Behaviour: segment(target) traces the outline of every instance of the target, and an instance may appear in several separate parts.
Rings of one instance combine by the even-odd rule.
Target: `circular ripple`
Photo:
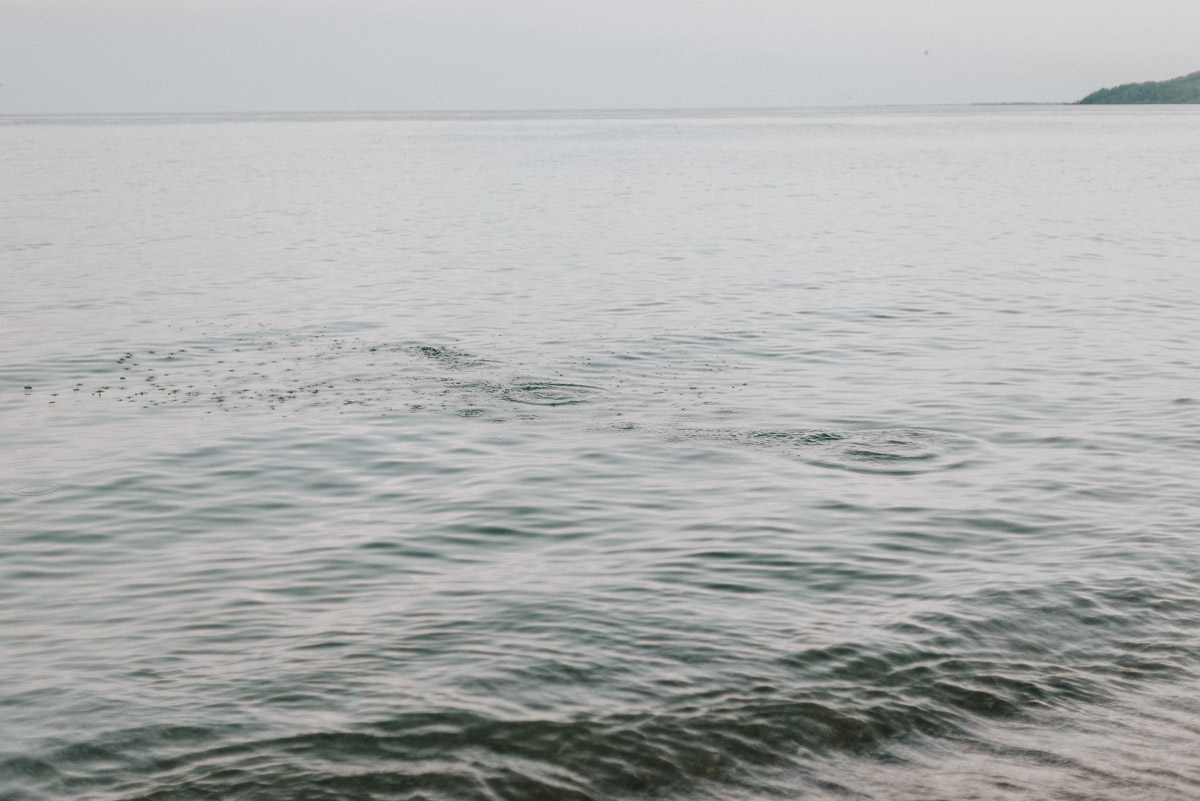
[[[979,452],[982,443],[969,437],[952,433],[919,429],[807,430],[767,430],[741,431],[725,429],[690,429],[675,432],[671,439],[704,439],[722,441],[777,453],[818,466],[862,473],[905,475],[941,471],[963,466]]]
[[[584,403],[598,388],[586,385],[551,382],[534,381],[517,383],[503,389],[499,394],[503,399],[517,403],[544,406],[557,406]]]
[[[980,443],[970,438],[950,433],[917,429],[872,429],[855,431],[822,432],[823,436],[809,440],[799,455],[807,461],[815,465],[864,473],[904,475],[952,469],[964,465],[978,449]]]
[[[36,496],[49,494],[57,491],[61,489],[58,485],[48,484],[38,484],[28,485],[10,490],[11,494],[25,496]]]

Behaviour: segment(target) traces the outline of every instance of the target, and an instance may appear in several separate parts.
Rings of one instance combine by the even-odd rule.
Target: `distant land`
[[[1200,71],[1168,80],[1125,84],[1110,88],[1101,89],[1088,95],[1079,101],[1080,104],[1173,104],[1200,103]]]

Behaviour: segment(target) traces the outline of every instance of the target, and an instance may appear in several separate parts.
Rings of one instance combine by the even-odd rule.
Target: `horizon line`
[[[404,109],[232,110],[114,111],[0,111],[0,118],[11,117],[150,117],[173,116],[227,116],[410,115],[433,116],[439,115],[536,114],[624,114],[664,112],[673,113],[824,111],[905,108],[962,108],[996,106],[1057,106],[1082,105],[1077,101],[976,101],[959,103],[897,103],[773,106],[701,106],[557,107],[470,108],[452,109]]]

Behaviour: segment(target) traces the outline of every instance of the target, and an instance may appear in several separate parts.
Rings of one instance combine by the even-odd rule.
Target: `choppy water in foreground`
[[[1200,796],[1200,380],[1196,348],[1200,307],[1200,116],[1194,108],[995,108],[748,113],[0,119],[0,796],[15,801],[442,799],[1193,799]]]

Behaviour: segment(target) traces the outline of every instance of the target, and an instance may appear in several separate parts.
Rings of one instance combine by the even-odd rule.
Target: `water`
[[[1192,799],[1200,795],[1200,459],[1200,371],[1197,364],[1200,114],[1189,108],[1014,107],[775,112],[0,119],[0,436],[0,795],[12,800],[293,799]]]

